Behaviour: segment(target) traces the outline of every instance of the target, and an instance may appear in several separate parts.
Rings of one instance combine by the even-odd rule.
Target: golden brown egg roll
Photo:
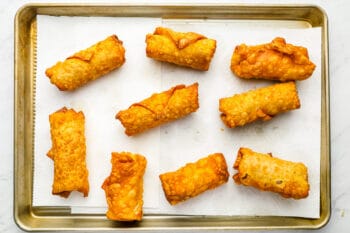
[[[237,126],[242,126],[248,123],[261,119],[265,121],[269,120],[274,116],[280,113],[295,109],[300,108],[300,103],[295,83],[293,82],[289,82],[285,83],[280,83],[253,90],[240,94],[233,95],[232,97],[223,98],[219,100],[219,109],[221,112],[221,119],[228,127],[233,128]]]
[[[177,170],[173,172],[169,172],[162,174],[159,176],[162,184],[163,190],[167,200],[172,205],[179,203],[188,199],[196,196],[208,190],[213,189],[227,182],[229,175],[225,158],[222,153],[216,153],[208,156],[204,158],[200,159],[194,163],[189,163]]]
[[[248,148],[240,148],[238,152],[236,160],[233,167],[239,171],[232,177],[237,184],[242,184],[248,186],[252,186],[263,191],[270,191],[278,193],[284,197],[297,199],[306,198],[309,192],[308,173],[307,167],[303,163],[297,162],[299,163],[284,160],[272,157],[272,154],[263,154],[255,152]]]
[[[147,56],[154,59],[192,68],[199,70],[208,70],[210,65],[211,60],[215,52],[216,48],[216,40],[206,38],[205,36],[192,32],[176,32],[168,28],[161,27],[157,27],[154,33],[146,35],[146,52]]]
[[[84,50],[80,51],[69,57],[63,62],[59,61],[53,66],[46,70],[46,76],[50,79],[51,83],[57,86],[62,91],[73,90],[83,85],[104,75],[121,66],[125,61],[125,50],[121,42],[116,35],[112,35],[88,48]]]
[[[307,48],[300,46],[296,46],[286,43],[284,38],[277,37],[270,43],[253,46],[248,46],[244,44],[236,46],[231,59],[231,69],[238,77],[248,79],[254,78],[259,79],[277,80],[281,81],[304,80],[311,76],[316,66],[309,59]]]
[[[88,172],[86,164],[86,158],[85,121],[85,117],[82,111],[76,112],[75,110],[64,107],[49,116],[51,131],[52,148],[47,154],[54,162],[54,180],[52,188],[52,194],[61,196],[67,198],[72,191],[78,191],[84,194],[84,197],[88,196],[89,191]]]
[[[199,107],[198,98],[198,83],[195,83],[189,86],[178,85],[164,92],[154,94],[150,97],[138,103],[132,104],[128,109],[120,111],[116,114],[116,119],[120,120],[125,129],[125,133],[129,136],[137,134],[149,129],[174,120],[178,119],[196,111]]]
[[[105,192],[108,208],[106,215],[108,219],[120,221],[132,221],[136,220],[140,221],[142,219],[143,211],[143,178],[147,162],[144,156],[127,152],[113,152],[111,161],[112,165],[112,169],[110,175],[105,180],[102,186]]]

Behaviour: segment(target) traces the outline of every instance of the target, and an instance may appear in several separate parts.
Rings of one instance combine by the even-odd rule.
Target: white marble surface
[[[350,95],[347,85],[350,85],[348,66],[350,66],[350,48],[349,44],[350,36],[350,1],[343,0],[335,1],[281,1],[272,0],[266,1],[232,1],[224,1],[203,0],[191,2],[206,2],[265,3],[304,3],[320,5],[325,10],[329,19],[329,27],[330,93],[331,115],[331,161],[332,165],[331,169],[332,173],[332,215],[328,224],[316,232],[348,232],[350,228],[350,174],[349,170],[350,158],[350,115],[350,109],[349,105]],[[8,0],[2,0],[0,3],[0,49],[1,53],[0,68],[1,74],[0,97],[0,155],[1,159],[0,166],[0,232],[22,232],[15,224],[13,218],[13,115],[13,75],[14,31],[14,16],[18,8],[24,4],[31,1],[19,0],[14,1]],[[90,0],[81,1],[72,0],[68,2],[99,2]],[[119,1],[110,1],[106,0],[102,2],[121,2]],[[36,2],[54,2],[37,0]],[[138,2],[152,2],[139,0]]]

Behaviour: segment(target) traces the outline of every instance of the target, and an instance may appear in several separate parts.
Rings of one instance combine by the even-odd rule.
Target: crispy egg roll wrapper
[[[67,198],[73,190],[83,193],[84,197],[88,196],[89,191],[88,172],[86,164],[85,120],[83,112],[77,112],[72,109],[68,109],[64,107],[49,116],[50,128],[52,144],[52,147],[47,154],[54,162],[54,180],[52,188],[52,194],[61,196]]]
[[[240,148],[237,155],[237,158],[233,167],[239,171],[232,177],[237,184],[242,184],[247,186],[251,186],[263,191],[271,191],[279,194],[286,198],[292,198],[297,199],[306,198],[309,192],[308,173],[307,167],[302,163],[293,162],[275,158],[270,154],[264,154],[255,152],[248,148]]]
[[[231,69],[238,77],[248,79],[254,78],[257,79],[263,79],[284,81],[301,80],[309,78],[312,74],[316,66],[309,59],[308,53],[307,49],[301,46],[296,46],[286,43],[284,38],[277,37],[270,43],[253,46],[248,46],[244,44],[236,46],[231,59]]]
[[[147,56],[154,59],[192,68],[205,71],[209,69],[210,63],[216,49],[216,40],[206,38],[205,36],[192,32],[176,32],[168,28],[157,27],[154,33],[146,35],[146,52]]]
[[[50,79],[51,83],[57,86],[62,91],[68,91],[76,89],[90,81],[94,80],[104,75],[121,66],[125,61],[125,50],[121,42],[116,35],[112,35],[84,50],[80,51],[69,57],[63,62],[59,61],[53,66],[46,70],[46,76]]]
[[[125,129],[125,133],[129,136],[137,134],[149,129],[174,120],[178,119],[196,111],[199,107],[198,98],[198,83],[195,83],[189,86],[178,85],[164,92],[154,94],[150,97],[138,103],[132,104],[128,109],[117,112],[116,119],[120,120]]]
[[[251,122],[261,119],[265,121],[269,120],[274,116],[280,113],[300,108],[300,102],[297,91],[296,86],[294,82],[288,82],[286,83],[280,83],[238,94],[236,94],[231,97],[223,98],[219,100],[219,109],[221,113],[221,119],[228,127],[233,128],[237,126],[242,126]]]
[[[213,189],[227,182],[229,175],[225,158],[221,153],[212,154],[193,163],[189,163],[177,170],[173,172],[169,172],[159,175],[161,181],[163,190],[167,200],[172,205],[182,202],[188,199],[196,196],[208,190]]]
[[[143,178],[147,162],[144,156],[127,152],[120,152],[122,153],[113,152],[111,161],[112,165],[112,170],[109,176],[105,180],[102,186],[105,192],[108,208],[106,215],[108,219],[120,221],[139,221],[142,219],[143,211]]]

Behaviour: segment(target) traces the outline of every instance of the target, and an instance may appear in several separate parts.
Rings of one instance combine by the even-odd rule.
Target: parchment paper
[[[307,28],[303,23],[271,21],[203,20],[164,20],[157,18],[64,17],[38,16],[37,64],[35,113],[35,145],[33,206],[71,206],[72,212],[95,213],[103,213],[107,210],[104,191],[100,188],[105,178],[109,175],[111,167],[110,160],[112,151],[128,151],[145,155],[148,162],[144,179],[144,213],[167,213],[203,215],[255,215],[294,216],[315,218],[319,217],[321,90],[321,28]],[[282,36],[290,43],[307,47],[310,58],[317,66],[311,78],[297,83],[301,105],[300,109],[279,115],[267,122],[258,122],[234,129],[227,128],[220,120],[218,108],[218,99],[258,87],[270,85],[268,81],[238,79],[229,69],[231,56],[235,46],[242,43],[254,45],[269,42],[277,36]],[[45,155],[51,146],[50,131],[48,115],[64,106],[83,111],[86,117],[87,163],[89,171],[90,193],[86,199],[80,193],[74,192],[66,199],[50,194],[53,180],[53,162]],[[303,200],[285,199],[274,193],[262,192],[250,187],[236,185],[231,178],[235,172],[232,168],[238,150],[241,146],[265,153],[271,152],[274,156],[284,159],[303,162],[308,168],[310,187],[309,197]],[[124,43],[126,50],[126,63],[119,69],[73,92],[60,92],[45,75],[45,69],[78,51],[86,48],[112,34],[116,34]],[[114,119],[115,114],[120,110],[128,108],[131,104],[140,101],[154,93],[163,91],[178,84],[191,84],[198,81],[200,107],[198,111],[178,121],[153,129],[134,137],[126,136],[120,122]],[[205,72],[188,69],[152,60],[145,55],[145,35],[154,31],[155,27],[160,25],[170,27],[178,31],[195,31],[217,40],[217,48],[209,70]],[[230,176],[228,183],[178,205],[170,206],[165,199],[158,176],[161,173],[175,170],[189,162],[193,162],[214,152],[224,153],[229,168]]]

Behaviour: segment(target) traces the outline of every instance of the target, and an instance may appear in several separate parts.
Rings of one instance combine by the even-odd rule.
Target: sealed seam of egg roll
[[[121,66],[125,61],[125,50],[122,41],[120,41],[116,35],[112,35],[84,50],[80,51],[69,57],[63,62],[58,62],[53,66],[49,68],[45,72],[51,83],[57,86],[58,89],[62,91],[70,91],[78,88],[83,85],[104,75]]]
[[[176,32],[168,28],[161,27],[157,27],[153,34],[148,34],[146,37],[146,45],[147,43],[146,52],[147,56],[154,59],[192,68],[205,71],[209,69],[210,63],[216,49],[216,40],[206,38],[205,36],[192,32]]]
[[[198,83],[195,83],[186,87],[185,85],[178,85],[164,92],[154,94],[150,97],[138,103],[132,104],[127,110],[123,110],[117,113],[116,118],[121,122],[125,129],[125,133],[129,136],[137,134],[149,129],[174,120],[178,119],[196,111],[199,107],[198,96]]]
[[[105,180],[102,187],[105,191],[108,207],[106,215],[108,219],[120,221],[128,221],[141,220],[143,213],[143,178],[147,162],[144,156],[127,152],[120,152],[122,153],[113,152],[111,161],[112,165],[112,169],[110,175]]]
[[[309,59],[307,48],[286,43],[285,38],[277,37],[270,43],[252,46],[248,46],[244,44],[236,46],[231,59],[231,69],[238,77],[248,79],[254,78],[259,79],[277,80],[282,81],[303,80],[309,78],[312,74],[316,66]]]
[[[170,172],[164,173],[159,176],[161,181],[164,193],[169,203],[172,205],[178,204],[180,202],[185,201],[190,198],[194,197],[208,190],[213,189],[227,182],[229,175],[225,158],[222,153],[216,153],[212,154],[193,163],[189,163],[174,172]]]
[[[251,122],[261,119],[265,121],[269,120],[276,115],[280,113],[299,108],[301,106],[296,87],[295,82],[290,82],[286,83],[280,83],[260,88],[243,93],[234,95],[231,97],[219,99],[219,109],[221,113],[221,119],[228,127],[233,128],[237,126],[242,126]]]
[[[240,148],[237,155],[237,158],[233,167],[239,171],[232,177],[237,184],[242,184],[248,186],[252,186],[263,191],[270,191],[278,193],[284,197],[297,199],[306,198],[309,192],[308,173],[307,167],[303,163],[292,162],[272,157],[272,154],[264,154],[255,152],[247,148]]]
[[[68,109],[64,107],[49,116],[51,130],[52,147],[47,154],[54,162],[54,181],[52,187],[52,194],[61,196],[67,198],[73,190],[83,193],[84,197],[88,196],[89,191],[88,172],[86,164],[86,154],[85,131],[85,118],[83,112],[77,112],[72,109]]]

